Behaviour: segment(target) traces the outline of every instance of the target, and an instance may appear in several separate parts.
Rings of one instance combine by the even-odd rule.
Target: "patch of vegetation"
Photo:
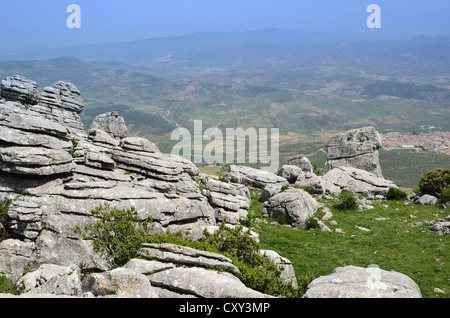
[[[427,151],[417,152],[413,150],[400,150],[380,150],[380,164],[385,178],[393,181],[397,185],[401,187],[412,188],[419,185],[421,176],[425,173],[440,168],[446,168],[450,167],[450,156]]]
[[[13,279],[9,276],[1,272],[0,273],[0,293],[7,294],[18,295],[21,293],[21,289],[17,288],[15,280]]]
[[[448,275],[450,271],[450,236],[436,236],[429,230],[429,226],[410,226],[408,223],[429,221],[448,214],[439,214],[442,208],[435,206],[405,205],[405,201],[383,201],[373,203],[374,208],[363,212],[359,211],[346,211],[334,208],[334,199],[319,200],[332,211],[334,217],[324,222],[333,232],[299,230],[294,228],[267,224],[259,224],[253,230],[259,234],[261,248],[274,250],[292,262],[299,281],[303,279],[311,280],[331,273],[335,268],[352,265],[366,268],[374,264],[387,271],[393,270],[408,276],[418,284],[424,298],[448,298],[450,290]],[[355,225],[371,229],[370,233],[360,230]],[[448,293],[434,293],[435,288],[440,288]],[[335,232],[337,228],[342,229],[342,233]],[[415,219],[411,219],[410,215],[414,215]]]
[[[403,200],[407,198],[407,193],[397,188],[391,187],[390,187],[386,195],[386,199],[389,200]]]
[[[0,242],[9,238],[9,234],[6,229],[7,226],[8,228],[8,220],[6,216],[6,215],[11,204],[13,200],[8,198],[6,198],[2,201],[0,201]]]
[[[450,169],[439,169],[441,168],[435,170],[427,172],[421,176],[419,185],[420,187],[421,193],[426,194],[432,195],[438,198],[441,198],[445,190],[450,187]]]
[[[301,297],[299,289],[293,287],[292,283],[288,283],[280,278],[281,272],[279,266],[272,261],[263,256],[259,251],[259,244],[254,241],[250,236],[248,231],[244,231],[241,226],[231,228],[222,223],[219,230],[212,234],[205,232],[206,242],[215,247],[222,253],[226,255],[230,255],[233,260],[234,265],[238,267],[240,271],[238,278],[248,287],[266,294],[285,297]]]
[[[439,200],[439,203],[443,203],[444,204],[448,202],[450,202],[450,187],[446,188],[446,189],[442,191],[442,194]]]
[[[90,223],[82,229],[77,226],[74,232],[82,235],[83,239],[92,240],[94,251],[103,256],[107,256],[111,263],[111,267],[119,267],[124,265],[131,259],[137,256],[137,251],[141,248],[141,244],[150,241],[150,230],[152,226],[152,218],[142,220],[134,208],[126,209],[121,210],[106,204],[98,207],[90,212],[91,216],[98,219],[95,223]]]
[[[223,254],[232,259],[234,264],[240,271],[238,278],[248,287],[258,291],[276,296],[289,297],[301,297],[299,289],[293,287],[292,283],[288,283],[280,278],[281,270],[274,262],[261,255],[258,244],[250,236],[248,231],[244,231],[242,226],[231,228],[227,227],[224,222],[214,234],[204,231],[204,238],[198,241],[193,241],[183,237],[182,233],[171,233],[150,235],[151,218],[141,220],[134,208],[123,210],[104,204],[91,211],[91,216],[99,219],[94,223],[87,225],[83,230],[78,227],[75,228],[75,232],[81,234],[84,239],[92,240],[94,249],[97,253],[107,256],[111,261],[112,267],[119,267],[125,265],[130,259],[138,257],[137,251],[141,248],[142,243],[168,243],[191,247],[200,250]]]
[[[356,195],[352,192],[341,192],[338,197],[337,203],[335,204],[335,208],[339,210],[357,210],[359,206],[358,204]]]

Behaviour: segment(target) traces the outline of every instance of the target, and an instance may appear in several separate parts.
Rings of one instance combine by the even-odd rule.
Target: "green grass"
[[[297,277],[301,278],[311,276],[316,278],[323,275],[329,275],[334,268],[343,266],[352,265],[364,267],[374,264],[385,270],[394,270],[408,276],[416,282],[425,298],[445,298],[450,297],[450,251],[448,247],[450,243],[450,236],[438,237],[429,231],[429,226],[411,227],[407,224],[426,220],[430,221],[447,216],[450,211],[438,214],[439,207],[419,206],[412,204],[405,206],[403,201],[385,201],[374,204],[375,209],[363,211],[340,211],[332,207],[332,201],[328,201],[327,204],[334,216],[329,220],[323,222],[334,232],[330,233],[317,230],[303,230],[266,224],[260,224],[254,229],[260,234],[261,249],[272,249],[292,261]],[[446,290],[446,294],[434,293],[435,288]],[[371,229],[370,233],[360,230],[355,225]],[[344,234],[335,232],[336,228],[342,229]],[[376,218],[390,218],[383,221],[376,220]],[[337,225],[330,224],[331,220],[337,221]],[[322,217],[320,210],[316,215]],[[410,218],[411,214],[418,218]]]

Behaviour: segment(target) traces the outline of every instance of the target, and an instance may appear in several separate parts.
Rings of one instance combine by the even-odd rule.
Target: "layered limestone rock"
[[[326,147],[328,156],[328,160],[324,169],[324,174],[338,167],[350,167],[366,171],[376,175],[377,177],[382,178],[382,171],[379,162],[379,150],[382,145],[380,136],[374,127],[365,127],[363,128],[350,130],[345,133],[335,135],[326,143]]]
[[[205,176],[207,177],[202,178],[201,183],[204,189],[202,190],[203,195],[207,197],[210,204],[215,209],[216,220],[221,222],[225,220],[231,224],[239,224],[240,219],[244,220],[246,219],[251,200],[249,190],[245,185],[222,182],[211,177]]]
[[[225,175],[224,180],[226,182],[236,183],[244,185],[262,189],[268,185],[274,185],[272,184],[280,185],[284,185],[288,183],[286,179],[275,174],[267,171],[256,169],[250,167],[242,166],[230,165],[230,171]]]
[[[25,267],[35,268],[46,263],[64,266],[82,263],[90,267],[107,269],[107,262],[93,252],[91,242],[83,240],[73,231],[77,225],[81,228],[93,221],[89,214],[91,210],[106,203],[121,209],[135,207],[142,218],[152,217],[155,224],[153,231],[159,233],[182,231],[194,238],[202,237],[203,228],[216,225],[215,212],[207,197],[202,194],[196,181],[200,172],[194,164],[180,157],[168,154],[162,154],[156,146],[148,140],[140,137],[128,137],[121,139],[124,128],[119,116],[114,113],[105,115],[103,125],[99,119],[96,125],[86,133],[79,117],[83,104],[80,92],[72,83],[58,82],[52,87],[45,88],[40,92],[36,83],[25,78],[14,75],[2,81],[0,96],[0,200],[7,198],[13,199],[6,216],[8,221],[3,230],[8,232],[9,239],[0,243],[0,271],[20,274]],[[119,127],[113,127],[117,120]],[[9,255],[22,255],[13,258]]]

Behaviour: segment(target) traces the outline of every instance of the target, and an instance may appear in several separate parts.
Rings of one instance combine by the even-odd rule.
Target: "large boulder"
[[[287,160],[285,164],[291,166],[295,166],[299,168],[304,172],[314,172],[314,168],[309,159],[306,157],[302,155],[297,155]]]
[[[363,127],[365,128],[355,129],[333,136],[326,144],[328,159],[325,166],[324,171],[325,174],[336,168],[343,167],[351,167],[370,172],[380,178],[382,178],[382,172],[379,160],[379,150],[382,145],[380,136],[374,127]]]
[[[288,189],[272,197],[264,203],[264,210],[262,213],[286,223],[291,224],[297,228],[306,228],[308,219],[313,216],[319,206],[318,203],[310,194],[303,190],[299,189]]]
[[[94,119],[90,129],[99,129],[104,131],[111,135],[112,137],[121,139],[126,137],[128,133],[128,128],[125,124],[124,118],[120,116],[118,112],[114,111],[115,112],[110,112],[99,115]]]
[[[303,297],[306,298],[422,298],[421,292],[418,286],[412,279],[405,275],[394,271],[385,271],[376,266],[370,266],[367,268],[352,266],[336,268],[330,275],[320,277],[312,281]]]
[[[152,286],[149,280],[145,275],[126,268],[119,268],[105,272],[89,274],[83,279],[81,288],[84,293],[90,293],[94,296],[121,298],[159,298],[155,290]]]

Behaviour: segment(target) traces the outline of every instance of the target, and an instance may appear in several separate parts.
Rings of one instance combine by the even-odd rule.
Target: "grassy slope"
[[[339,211],[330,207],[334,215],[330,220],[323,222],[332,229],[334,233],[328,233],[317,230],[301,230],[288,227],[263,224],[257,225],[256,229],[260,236],[262,249],[272,249],[292,261],[297,277],[303,277],[310,276],[317,277],[330,274],[334,268],[349,265],[365,267],[374,264],[385,270],[394,270],[409,276],[418,284],[424,297],[428,298],[441,297],[449,297],[450,287],[449,277],[450,271],[450,236],[439,237],[430,232],[427,226],[411,227],[407,223],[444,218],[450,212],[437,213],[443,209],[428,206],[404,205],[405,201],[385,201],[374,204],[375,209],[363,211]],[[434,293],[435,288],[446,290],[447,294]],[[370,228],[370,232],[359,230],[355,225]],[[336,233],[335,228],[341,228],[346,234]],[[383,221],[374,220],[377,218],[390,218]],[[337,221],[337,225],[330,225],[331,220]],[[321,212],[317,212],[317,216],[322,217]],[[322,201],[329,205],[330,201]],[[412,214],[417,218],[409,218]]]

